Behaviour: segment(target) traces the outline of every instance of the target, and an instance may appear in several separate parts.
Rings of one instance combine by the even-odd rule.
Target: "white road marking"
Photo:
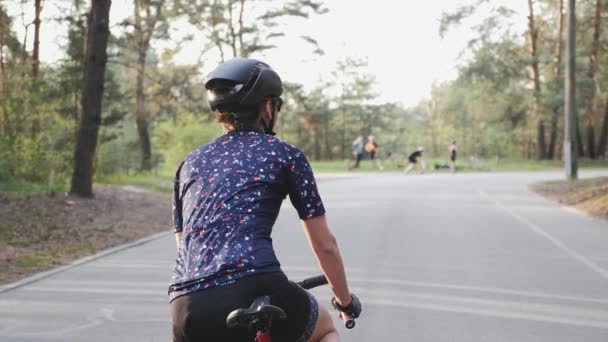
[[[411,309],[420,309],[434,311],[476,315],[478,316],[557,324],[608,329],[608,310],[567,304],[555,305],[556,304],[537,303],[524,300],[519,301],[483,298],[478,298],[470,296],[440,295],[432,293],[409,293],[403,290],[370,288],[353,286],[351,290],[359,295],[364,305],[375,305]],[[327,295],[331,294],[329,289],[323,290]]]
[[[132,289],[110,288],[105,288],[101,287],[95,288],[91,287],[73,288],[68,288],[44,286],[29,286],[21,289],[21,291],[34,292],[49,292],[72,293],[99,294],[112,294],[136,296],[166,296],[166,289],[153,290],[145,289]]]
[[[431,304],[397,301],[390,299],[367,299],[364,304],[390,306],[438,311],[472,314],[481,316],[490,317],[514,319],[529,321],[535,321],[539,322],[590,327],[608,329],[608,321],[600,320],[583,319],[566,317],[546,316],[546,315],[530,313],[511,311],[496,310],[489,308],[479,308],[467,307],[460,305],[451,305]]]
[[[585,327],[608,329],[608,310],[565,304],[558,305],[543,303],[536,303],[525,300],[518,301],[483,298],[457,295],[444,295],[432,293],[409,293],[400,289],[383,289],[354,286],[352,291],[359,294],[365,305],[376,305],[412,309],[417,309],[475,315],[485,317],[501,318]],[[110,306],[104,306],[83,317],[82,322],[76,322],[69,326],[56,329],[42,329],[32,326],[24,331],[15,331],[14,327],[24,328],[23,321],[9,318],[7,324],[0,331],[1,336],[10,337],[64,336],[107,324],[168,323],[168,318],[162,319],[150,317],[135,319],[129,319],[129,315],[122,309]],[[73,308],[64,307],[64,310],[73,310]],[[328,292],[328,288],[323,289]],[[123,318],[119,316],[128,316]],[[36,322],[27,322],[33,324]]]
[[[449,284],[433,283],[413,281],[389,279],[372,279],[349,277],[348,280],[354,284],[361,283],[389,284],[402,285],[413,287],[434,288],[438,288],[489,293],[496,294],[513,295],[525,297],[536,298],[550,299],[566,301],[571,301],[592,303],[599,304],[608,304],[608,299],[571,296],[534,292],[522,291],[509,289],[468,286]]]
[[[535,224],[520,215],[519,215],[486,194],[483,191],[479,190],[479,194],[483,197],[495,203],[496,206],[510,215],[522,223],[532,231],[545,238],[570,256],[574,259],[582,263],[608,281],[608,271],[604,269],[592,261],[577,252],[558,239],[551,235]]]

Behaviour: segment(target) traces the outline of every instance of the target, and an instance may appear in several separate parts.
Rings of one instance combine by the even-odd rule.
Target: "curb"
[[[14,290],[24,286],[44,279],[59,273],[61,273],[81,265],[94,261],[103,257],[123,251],[161,238],[167,235],[171,234],[171,232],[162,232],[138,240],[114,247],[102,251],[95,254],[78,259],[70,264],[62,266],[46,271],[41,272],[34,275],[18,281],[0,286],[0,294]]]
[[[569,206],[556,202],[561,208],[563,211],[583,217],[594,221],[607,222],[608,222],[608,219],[604,217],[594,215],[585,211],[579,209],[573,206]]]

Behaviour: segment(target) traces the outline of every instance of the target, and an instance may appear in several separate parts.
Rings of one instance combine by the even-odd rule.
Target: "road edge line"
[[[478,194],[494,203],[496,207],[509,214],[509,215],[522,223],[532,231],[548,240],[550,242],[556,247],[560,249],[572,258],[586,266],[606,280],[608,280],[608,271],[568,246],[565,243],[548,233],[539,226],[515,212],[491,197],[481,190],[478,190]]]

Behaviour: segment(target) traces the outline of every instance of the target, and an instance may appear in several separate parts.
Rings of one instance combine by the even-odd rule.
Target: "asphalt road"
[[[527,184],[533,181],[562,178],[562,173],[497,173],[442,175],[419,175],[383,174],[342,177],[324,177],[318,182],[328,213],[328,219],[342,248],[352,291],[358,294],[364,304],[364,312],[355,329],[348,331],[340,327],[344,341],[590,341],[608,342],[608,223],[585,216],[543,199],[527,190]],[[97,258],[10,290],[0,292],[0,341],[169,341],[170,327],[166,288],[175,253],[171,234],[162,234],[144,243]],[[295,280],[319,273],[294,211],[287,200],[274,231],[275,248],[287,274]],[[326,287],[312,290],[326,304],[331,296]],[[608,172],[582,172],[583,176],[604,175]]]

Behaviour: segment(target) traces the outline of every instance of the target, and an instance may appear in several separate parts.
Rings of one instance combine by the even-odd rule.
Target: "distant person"
[[[364,145],[363,136],[359,135],[353,142],[352,146],[353,148],[353,154],[355,158],[356,161],[354,166],[352,167],[357,169],[360,165],[361,160],[363,159],[364,151]]]
[[[450,169],[451,173],[455,173],[456,167],[455,163],[457,155],[457,145],[455,139],[449,147],[450,155]]]
[[[413,168],[414,166],[419,165],[419,171],[420,173],[424,173],[425,167],[425,163],[423,158],[424,148],[423,146],[418,146],[417,149],[408,156],[408,164],[405,170],[405,174],[409,174]]]
[[[378,157],[378,154],[379,148],[377,144],[373,135],[369,135],[368,140],[365,146],[365,150],[370,153],[370,161],[371,159],[373,165],[381,171],[383,170],[383,168]]]

